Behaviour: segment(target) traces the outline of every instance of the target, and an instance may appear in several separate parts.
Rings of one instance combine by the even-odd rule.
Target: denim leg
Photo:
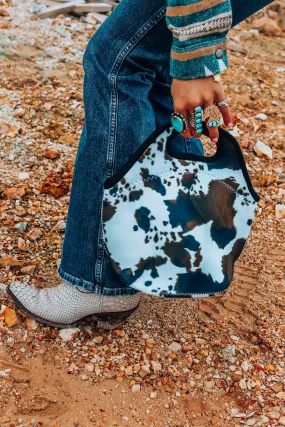
[[[172,40],[172,36],[165,23],[165,0],[145,0],[142,8],[139,0],[123,0],[91,39],[86,50],[83,63],[85,72],[84,87],[85,122],[77,153],[61,264],[58,272],[61,278],[70,284],[107,295],[124,295],[137,293],[131,288],[126,286],[112,268],[103,244],[101,224],[102,202],[104,181],[118,171],[127,161],[130,156],[155,129],[161,123],[166,124],[173,109],[170,93],[170,81],[165,70],[168,66]],[[186,142],[182,137],[177,143],[183,151],[188,150],[193,142]]]

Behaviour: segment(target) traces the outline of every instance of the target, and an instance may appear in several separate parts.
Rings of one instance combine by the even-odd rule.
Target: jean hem
[[[65,282],[70,285],[92,292],[107,296],[116,296],[133,295],[140,292],[132,288],[111,288],[99,286],[91,282],[85,280],[81,278],[77,278],[64,271],[60,266],[57,272],[60,278]]]

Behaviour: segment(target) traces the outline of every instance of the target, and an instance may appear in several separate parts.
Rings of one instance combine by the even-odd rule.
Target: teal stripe
[[[190,4],[193,4],[200,3],[204,0],[168,0],[167,2],[167,6],[169,7],[182,6],[186,6]]]
[[[202,22],[206,20],[210,19],[222,13],[230,12],[231,10],[231,5],[230,1],[228,1],[222,4],[218,5],[217,5],[209,9],[199,12],[184,16],[178,17],[166,17],[166,22],[168,26],[170,24],[176,27],[181,27],[196,23]]]
[[[202,37],[195,38],[184,41],[179,41],[179,39],[175,37],[173,38],[172,49],[177,52],[190,51],[197,50],[197,49],[215,45],[216,44],[220,44],[226,41],[226,36],[228,32],[229,31],[225,31],[223,32],[215,33],[206,35]]]
[[[183,79],[193,79],[198,78],[205,77],[205,65],[209,69],[215,74],[220,73],[220,69],[218,61],[214,53],[209,55],[187,61],[179,61],[171,59],[170,64],[170,72],[171,76],[176,78]],[[222,58],[227,68],[228,66],[228,59],[226,51]]]

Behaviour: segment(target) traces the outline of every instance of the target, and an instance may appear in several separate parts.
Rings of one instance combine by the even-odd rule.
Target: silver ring
[[[229,105],[227,98],[226,97],[223,101],[219,102],[215,102],[215,105],[219,107],[225,107]]]

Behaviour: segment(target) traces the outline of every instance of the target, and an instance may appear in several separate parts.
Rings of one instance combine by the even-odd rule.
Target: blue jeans
[[[83,64],[85,73],[84,88],[85,122],[77,153],[61,264],[58,272],[60,277],[68,283],[88,290],[106,295],[129,295],[137,292],[123,283],[117,274],[113,271],[102,241],[101,214],[104,181],[116,173],[127,161],[131,155],[155,129],[168,123],[173,109],[173,101],[170,93],[171,77],[169,73],[170,52],[173,36],[166,26],[165,20],[166,0],[145,0],[142,4],[137,0],[123,0],[91,39],[84,56]],[[203,154],[203,149],[199,139],[185,139],[179,135],[171,142],[176,151]]]

